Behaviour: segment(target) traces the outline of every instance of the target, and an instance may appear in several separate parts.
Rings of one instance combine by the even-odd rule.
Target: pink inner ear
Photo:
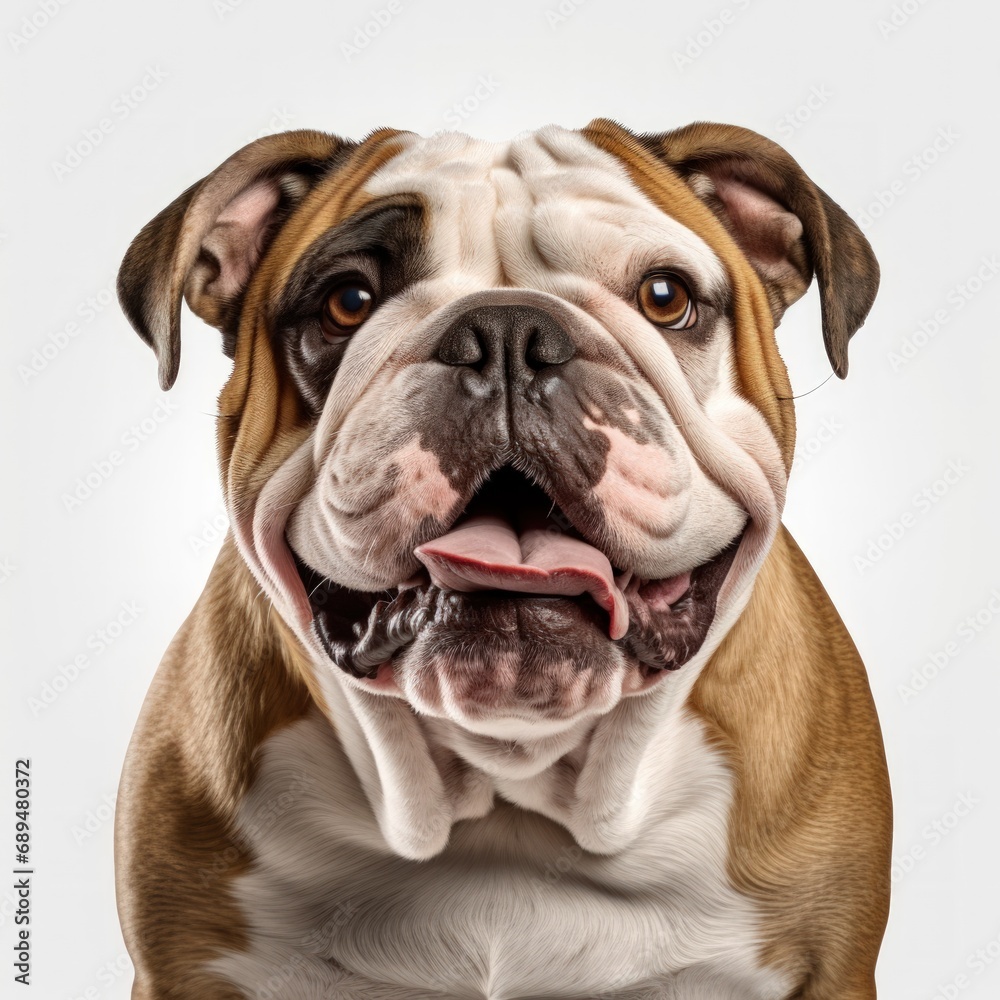
[[[212,296],[222,300],[235,296],[247,283],[261,256],[267,223],[280,200],[280,189],[276,180],[263,180],[255,183],[235,197],[220,213],[213,228],[203,242],[203,246],[217,258],[220,268],[219,275],[205,288]]]
[[[716,194],[723,203],[734,228],[737,240],[750,260],[766,278],[781,283],[797,279],[800,283],[803,277],[790,259],[791,252],[802,236],[803,226],[798,217],[789,211],[763,191],[743,181],[727,175],[710,174]]]

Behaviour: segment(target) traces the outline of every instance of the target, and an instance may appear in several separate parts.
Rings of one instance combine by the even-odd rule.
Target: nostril
[[[456,317],[442,335],[436,349],[436,359],[449,367],[466,369],[464,379],[472,373],[490,377],[498,387],[506,380],[521,386],[539,377],[548,382],[554,368],[570,360],[575,354],[574,342],[562,327],[547,311],[529,306],[500,305],[475,307]]]
[[[449,365],[466,366],[472,366],[483,361],[484,355],[479,331],[470,324],[464,324],[452,329],[439,346],[438,353],[438,359]]]
[[[569,336],[555,323],[533,328],[529,334],[525,349],[525,361],[530,368],[537,371],[548,366],[563,364],[572,358],[575,352],[573,344]]]

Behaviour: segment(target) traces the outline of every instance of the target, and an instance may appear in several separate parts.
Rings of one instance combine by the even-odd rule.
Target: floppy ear
[[[765,286],[776,325],[787,307],[805,292],[814,272],[820,288],[824,341],[831,364],[838,377],[845,378],[848,368],[848,341],[866,319],[879,285],[879,267],[869,244],[853,220],[826,193],[814,184],[786,150],[758,133],[736,126],[700,122],[666,133],[640,135],[640,141],[687,180],[693,191],[713,209],[739,244]]]
[[[204,179],[189,188],[142,229],[127,250],[118,274],[118,295],[121,306],[133,327],[157,354],[160,386],[169,390],[177,377],[180,354],[180,311],[182,295],[193,311],[208,323],[226,331],[234,319],[251,275],[283,220],[346,144],[337,137],[316,131],[298,130],[265,137],[244,146]],[[231,356],[235,339],[230,328],[223,344]]]

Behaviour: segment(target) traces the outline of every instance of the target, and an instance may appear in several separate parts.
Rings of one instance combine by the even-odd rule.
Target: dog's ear
[[[686,179],[694,192],[719,216],[746,255],[765,286],[776,325],[787,307],[806,291],[814,272],[820,288],[824,341],[831,364],[838,377],[845,378],[848,367],[848,341],[866,319],[879,285],[879,267],[867,240],[846,212],[812,181],[786,150],[758,133],[736,126],[700,122],[666,133],[639,136],[641,142]]]
[[[160,386],[168,390],[177,377],[180,355],[180,312],[182,296],[204,321],[225,330],[234,317],[252,273],[289,210],[308,192],[315,180],[325,172],[345,143],[337,137],[316,131],[298,130],[265,137],[246,145],[199,182],[190,187],[143,228],[127,250],[118,275],[118,298],[130,323],[157,354]],[[231,329],[224,343],[230,355],[234,347]]]

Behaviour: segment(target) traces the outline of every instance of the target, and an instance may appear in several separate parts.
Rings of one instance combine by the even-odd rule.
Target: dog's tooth
[[[410,641],[419,629],[425,624],[430,612],[428,605],[434,600],[436,594],[408,589],[399,593],[390,601],[380,600],[372,607],[367,622],[355,623],[354,630],[357,638],[348,655],[353,664],[361,668],[374,667],[388,659],[403,645]]]

